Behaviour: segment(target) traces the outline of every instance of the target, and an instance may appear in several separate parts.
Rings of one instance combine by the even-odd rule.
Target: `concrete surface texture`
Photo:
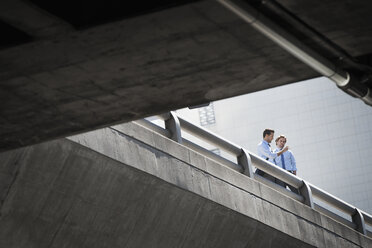
[[[201,1],[145,15],[77,30],[65,21],[44,10],[19,0],[7,0],[0,3],[0,18],[32,36],[32,42],[0,50],[0,89],[1,109],[0,152],[114,124],[129,121],[179,108],[257,91],[318,76],[314,71],[294,58],[215,1]],[[324,1],[314,4],[310,1],[283,0],[279,2],[291,12],[303,19],[313,28],[355,59],[372,53],[371,20],[372,2],[360,0],[356,1],[340,0]],[[300,28],[282,20],[279,13],[278,18],[273,20],[328,59],[345,67],[344,62],[329,46],[306,33]],[[267,0],[258,7],[262,10],[271,11]],[[270,13],[271,18],[276,13]]]
[[[0,232],[0,247],[182,247],[371,247],[372,240],[349,228],[245,176],[134,123],[129,123],[124,125],[116,126],[116,130],[108,128],[65,139],[58,140],[3,153],[0,156],[0,200],[1,205]]]

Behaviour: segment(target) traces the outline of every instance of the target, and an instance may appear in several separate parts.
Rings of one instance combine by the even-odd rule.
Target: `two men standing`
[[[274,130],[270,129],[265,129],[263,133],[263,139],[258,145],[258,155],[264,159],[269,161],[282,168],[296,175],[297,168],[296,167],[296,163],[294,157],[292,153],[287,146],[285,146],[287,140],[284,135],[279,136],[276,140],[275,139],[277,148],[272,152],[270,144],[274,137]],[[256,171],[257,174],[266,178],[273,182],[274,182],[284,187],[289,186],[292,192],[297,193],[298,191],[297,189],[266,173],[258,169]]]

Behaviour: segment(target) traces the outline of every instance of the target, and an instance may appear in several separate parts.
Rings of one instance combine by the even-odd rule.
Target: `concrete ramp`
[[[0,247],[80,247],[214,247],[297,247],[372,247],[371,239],[264,185],[153,132],[135,123],[130,123],[123,125],[104,129],[72,137],[45,143],[0,154]]]

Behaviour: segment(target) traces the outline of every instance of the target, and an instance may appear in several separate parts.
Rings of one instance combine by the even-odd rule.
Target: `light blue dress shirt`
[[[275,159],[275,164],[280,167],[286,170],[295,171],[297,170],[296,166],[296,162],[294,157],[291,151],[289,150],[288,150],[281,155],[276,158]],[[273,151],[276,152],[276,153],[281,151],[281,149],[277,148]],[[283,167],[283,160],[285,165]],[[282,160],[281,156],[283,156],[283,158]]]
[[[269,158],[269,161],[274,163],[274,159],[277,157],[277,153],[272,152],[271,148],[270,147],[268,142],[264,140],[262,140],[258,145],[257,151],[258,149],[258,155],[262,158],[266,160]]]

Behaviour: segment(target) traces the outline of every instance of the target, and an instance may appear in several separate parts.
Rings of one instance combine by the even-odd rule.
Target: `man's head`
[[[281,135],[277,137],[275,141],[276,142],[276,146],[281,149],[285,146],[287,140],[285,136],[283,135]]]
[[[274,130],[272,129],[265,129],[263,133],[263,139],[269,143],[271,143],[272,139],[273,141],[274,134]]]

